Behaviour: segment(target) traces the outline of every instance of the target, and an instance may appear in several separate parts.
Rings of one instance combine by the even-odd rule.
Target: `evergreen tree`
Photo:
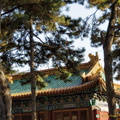
[[[119,20],[120,16],[119,12],[120,12],[119,8],[120,2],[119,0],[89,0],[87,5],[91,8],[92,7],[96,7],[96,11],[91,15],[86,18],[83,23],[84,25],[85,23],[84,32],[86,29],[88,30],[91,37],[91,45],[95,47],[103,46],[104,56],[104,61],[105,65],[104,67],[105,71],[106,83],[107,92],[109,111],[109,116],[110,120],[116,120],[116,108],[115,95],[113,81],[113,69],[114,67],[114,72],[117,72],[117,78],[119,78],[119,73],[120,67],[118,66],[120,63],[119,58],[120,60],[119,49],[119,42],[120,44],[119,36],[120,26],[120,22]],[[106,22],[107,20],[108,22],[108,26],[106,31],[100,29],[100,25],[101,25]],[[101,11],[102,15],[98,16],[96,16],[97,11]],[[88,21],[92,18],[91,22]],[[85,26],[89,26],[89,30],[87,27]],[[113,64],[114,62],[114,66],[112,66]]]
[[[10,91],[8,83],[8,80],[5,75],[3,69],[1,62],[0,65],[0,120],[12,120],[12,115],[11,110],[12,112],[11,107],[12,103],[11,98]]]
[[[39,0],[35,1],[31,0],[32,1],[25,0],[23,1],[9,1],[5,2],[5,7],[3,10],[2,8],[3,12],[1,15],[1,33],[4,33],[0,35],[1,44],[0,48],[2,63],[8,67],[11,68],[13,63],[16,63],[20,65],[27,64],[29,64],[31,69],[31,86],[32,94],[33,108],[32,113],[33,111],[32,118],[34,120],[36,120],[36,97],[35,93],[36,83],[34,74],[35,68],[41,64],[45,64],[46,63],[52,58],[53,64],[55,67],[61,67],[64,62],[68,68],[72,68],[74,69],[69,69],[70,71],[77,70],[74,63],[78,64],[82,59],[83,55],[84,49],[74,50],[73,49],[71,45],[72,41],[65,39],[70,37],[72,38],[79,36],[79,33],[78,28],[79,28],[78,24],[81,20],[82,19],[76,20],[71,20],[71,18],[60,14],[61,13],[61,9],[60,8],[66,4],[65,2],[57,0],[52,1],[48,0],[41,1]],[[44,40],[39,38],[42,33],[46,35],[50,35],[51,37],[46,36]],[[64,37],[62,37],[66,35],[68,36]]]

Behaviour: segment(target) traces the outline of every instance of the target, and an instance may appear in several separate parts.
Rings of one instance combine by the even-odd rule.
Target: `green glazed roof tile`
[[[80,76],[74,75],[69,78],[70,81],[68,82],[64,82],[63,80],[59,79],[56,78],[56,75],[49,75],[46,79],[45,77],[45,81],[50,81],[46,84],[48,85],[41,90],[45,90],[48,89],[61,88],[75,86],[82,84],[82,77]],[[30,84],[22,85],[21,84],[21,80],[14,80],[14,83],[10,85],[11,91],[11,93],[24,93],[32,91],[31,90],[31,85]],[[88,72],[88,70],[82,70],[81,69],[80,74],[84,72]],[[38,87],[35,89],[38,90]],[[22,80],[23,82],[23,79]]]
[[[30,84],[25,85],[21,85],[21,80],[15,80],[13,84],[10,85],[11,93],[21,93],[30,92],[31,88]]]
[[[69,80],[71,81],[67,82],[62,81],[64,80],[56,79],[56,76],[54,75],[52,75],[47,78],[45,79],[50,81],[51,82],[47,85],[49,86],[47,86],[43,89],[49,89],[58,88],[69,87],[78,85],[82,83],[82,78],[79,76],[75,76],[75,75],[70,77]]]

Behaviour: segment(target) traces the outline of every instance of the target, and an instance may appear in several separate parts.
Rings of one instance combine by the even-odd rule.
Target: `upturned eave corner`
[[[87,63],[91,64],[91,68],[90,66],[89,71],[86,75],[85,72],[81,74],[81,76],[83,79],[83,83],[86,82],[98,79],[98,78],[102,78],[101,73],[102,71],[104,74],[104,69],[102,67],[99,62],[100,60],[97,52],[96,51],[96,55],[92,55],[91,52],[89,55],[90,61]]]

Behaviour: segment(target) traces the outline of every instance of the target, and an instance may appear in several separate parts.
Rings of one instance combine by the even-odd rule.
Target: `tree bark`
[[[36,111],[36,82],[35,78],[34,65],[34,46],[33,33],[32,24],[32,20],[31,18],[30,25],[30,69],[31,77],[30,75],[31,81],[31,92],[32,96],[31,94],[32,106],[32,120],[37,120]]]
[[[105,67],[104,65],[105,70],[106,84],[107,90],[108,104],[109,112],[109,116],[110,120],[116,120],[116,106],[115,97],[114,86],[113,81],[112,66],[112,47],[114,36],[115,28],[116,16],[117,6],[117,2],[115,2],[111,7],[111,14],[108,27],[106,37],[103,44],[104,55],[104,59]]]
[[[11,99],[10,90],[8,83],[8,81],[5,76],[3,70],[1,63],[0,64],[0,120],[12,120],[12,116],[11,109],[12,103]]]
[[[2,30],[1,26],[2,18],[1,19],[2,15],[3,2],[0,0],[0,35],[1,33],[1,28]]]

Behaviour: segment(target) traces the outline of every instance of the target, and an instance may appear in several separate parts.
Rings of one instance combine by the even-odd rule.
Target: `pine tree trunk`
[[[1,9],[1,5],[0,5],[0,34],[1,34],[1,11],[3,10]],[[1,3],[0,3],[1,4]]]
[[[36,111],[36,83],[34,69],[34,46],[33,33],[32,24],[32,20],[31,18],[30,25],[30,67],[31,77],[30,75],[31,79],[31,90],[32,96],[31,94],[32,104],[32,120],[37,120]]]
[[[11,98],[10,91],[9,87],[8,82],[4,74],[3,69],[1,63],[0,64],[0,120],[12,120],[11,106],[12,106]]]
[[[2,6],[2,1],[0,1],[0,35],[1,33],[1,23],[2,19],[1,18]]]
[[[108,100],[109,116],[110,120],[116,120],[116,110],[115,95],[113,82],[112,67],[112,50],[111,50],[113,42],[115,29],[116,15],[116,10],[117,8],[116,3],[114,3],[111,8],[111,16],[109,22],[108,28],[107,30],[107,34],[105,40],[103,44],[104,55],[105,71],[106,80],[107,94]]]

